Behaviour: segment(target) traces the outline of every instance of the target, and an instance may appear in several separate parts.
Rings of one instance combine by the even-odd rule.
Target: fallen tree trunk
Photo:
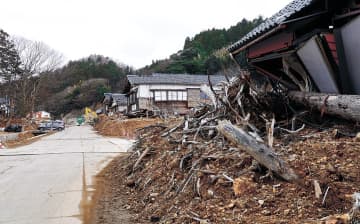
[[[331,115],[335,115],[343,118],[349,120],[360,121],[360,95],[346,95],[328,94],[320,93],[292,91],[288,93],[289,98],[296,103],[306,106],[306,107],[315,108],[323,113]]]
[[[266,145],[258,142],[258,141],[248,134],[243,130],[233,125],[228,121],[221,121],[217,127],[218,131],[223,135],[230,141],[239,145],[242,150],[251,155],[254,159],[267,168],[281,177],[285,180],[290,182],[295,181],[299,178],[298,177],[293,170]]]

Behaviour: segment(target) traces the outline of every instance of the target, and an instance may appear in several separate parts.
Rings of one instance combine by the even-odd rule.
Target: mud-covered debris
[[[258,90],[246,75],[224,84],[223,93],[213,93],[217,101],[211,105],[203,105],[195,108],[192,114],[179,120],[163,120],[162,124],[139,130],[134,150],[127,158],[116,161],[107,169],[109,180],[116,188],[115,194],[121,194],[136,216],[134,223],[148,223],[152,217],[159,218],[161,223],[319,223],[322,218],[338,214],[347,214],[353,208],[354,200],[349,194],[360,191],[360,163],[360,146],[354,138],[359,129],[356,124],[324,117],[310,110],[290,105],[283,93],[274,88],[272,92],[265,93]],[[257,157],[249,153],[236,141],[229,141],[217,128],[221,120],[226,120],[236,127],[247,133],[252,142],[265,146],[273,152],[267,155],[279,158],[276,172],[263,164]],[[289,166],[298,179],[289,182],[280,175]],[[335,129],[343,135],[339,136],[332,135]],[[314,188],[314,179],[317,184]],[[260,147],[259,152],[264,150]]]

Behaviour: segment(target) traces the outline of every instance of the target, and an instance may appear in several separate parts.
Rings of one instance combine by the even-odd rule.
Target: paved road
[[[82,223],[83,215],[84,211],[83,207],[87,204],[93,190],[93,176],[97,173],[113,158],[120,153],[126,151],[131,144],[129,141],[115,138],[105,138],[98,135],[92,131],[91,127],[82,126],[68,128],[64,131],[43,138],[35,143],[15,149],[0,150],[0,224],[28,224],[75,224]]]

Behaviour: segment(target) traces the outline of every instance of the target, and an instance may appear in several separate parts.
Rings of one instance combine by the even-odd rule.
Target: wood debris
[[[215,93],[212,88],[206,90],[211,96],[212,104],[199,106],[191,115],[175,122],[165,122],[161,125],[139,131],[137,142],[132,154],[121,162],[121,167],[113,171],[115,178],[111,181],[117,181],[120,192],[125,192],[133,211],[138,214],[136,222],[141,223],[155,220],[164,223],[307,223],[311,220],[321,222],[321,218],[337,214],[347,214],[353,206],[353,198],[345,196],[360,191],[360,163],[360,145],[354,139],[358,129],[356,124],[343,121],[327,120],[318,113],[312,111],[304,112],[304,108],[292,107],[284,94],[274,88],[272,92],[262,92],[257,89],[247,75],[232,79],[224,84],[223,93]],[[344,135],[335,139],[332,133],[335,129]],[[130,186],[122,180],[132,180]]]

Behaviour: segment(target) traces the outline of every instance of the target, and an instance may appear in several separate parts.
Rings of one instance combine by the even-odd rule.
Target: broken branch
[[[243,130],[233,125],[228,121],[221,121],[217,127],[218,131],[224,135],[227,139],[234,143],[238,144],[242,149],[253,157],[257,161],[284,179],[290,182],[294,181],[298,179],[298,177],[295,173],[286,163],[286,162],[279,158],[269,147],[264,144],[258,142],[252,137]]]

